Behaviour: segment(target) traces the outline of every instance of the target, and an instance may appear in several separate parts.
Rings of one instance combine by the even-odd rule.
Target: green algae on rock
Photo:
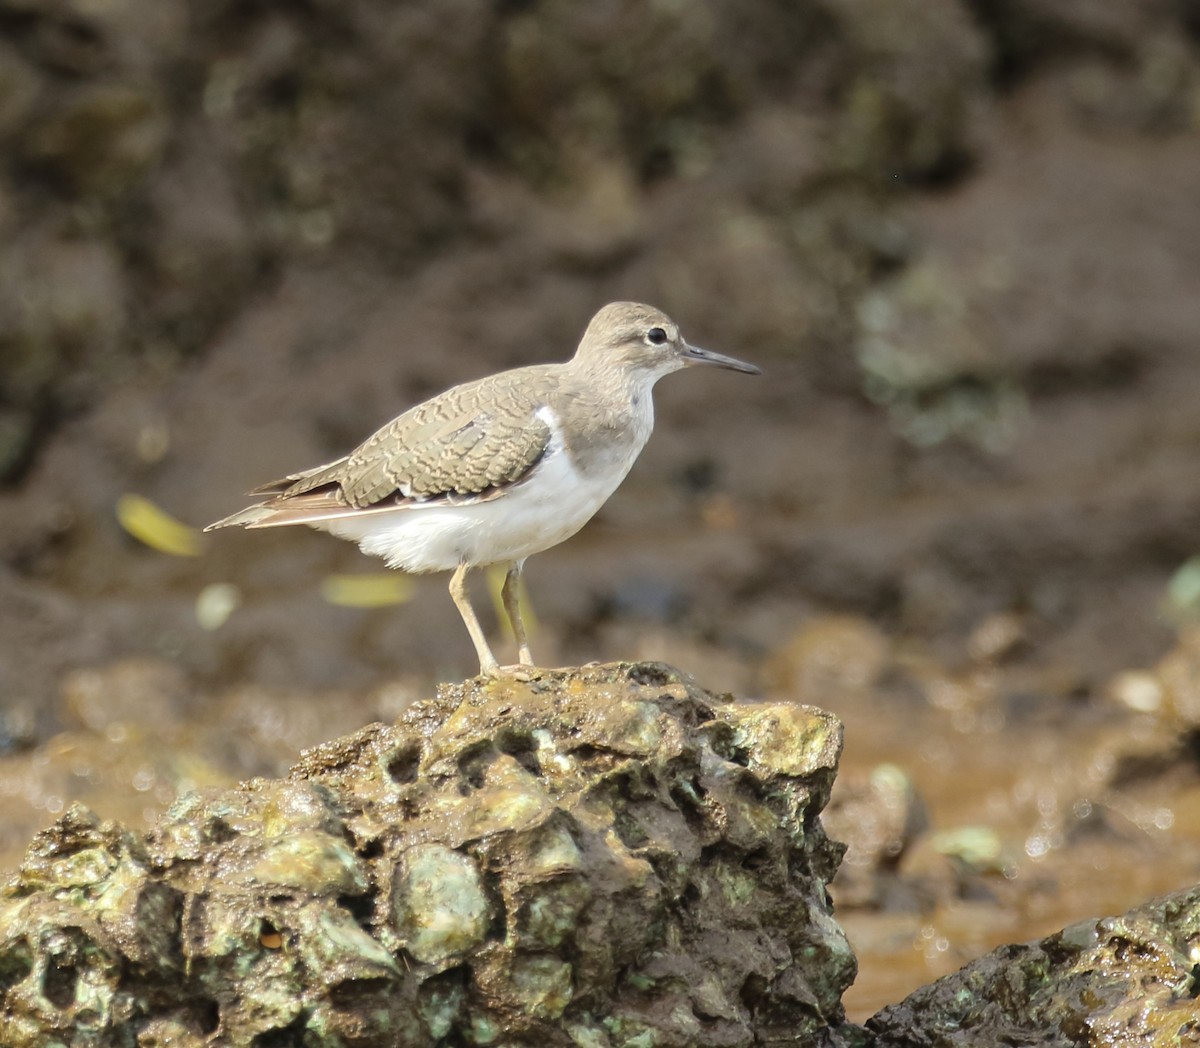
[[[134,1044],[133,1036],[118,1033],[130,1027],[148,985],[135,973],[152,972],[154,982],[166,986],[183,978],[183,958],[177,932],[182,895],[155,875],[143,841],[113,824],[102,824],[81,806],[73,806],[52,826],[35,837],[18,872],[0,893],[0,986],[4,991],[4,1007],[0,1014],[0,1043],[9,1048],[42,1048],[59,1044]],[[186,1017],[192,1003],[181,999],[173,1011]]]
[[[0,895],[3,918],[0,1042],[15,1048],[59,1042],[122,1046],[292,1044],[310,1046],[483,1045],[687,1046],[813,1043],[825,1026],[843,1021],[840,996],[855,974],[853,954],[829,910],[826,888],[843,850],[825,837],[820,822],[841,751],[841,725],[828,713],[798,705],[742,703],[709,694],[667,666],[641,664],[534,673],[531,679],[465,681],[411,707],[393,726],[375,725],[305,753],[286,781],[253,780],[236,789],[181,799],[145,841],[74,808],[35,841],[21,869]]]
[[[393,922],[411,955],[420,962],[438,966],[484,942],[489,922],[490,908],[479,871],[466,855],[439,844],[424,844],[409,849],[401,861],[402,876],[394,882]]]

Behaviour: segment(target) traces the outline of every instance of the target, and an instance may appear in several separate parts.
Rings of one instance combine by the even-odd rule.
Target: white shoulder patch
[[[546,453],[548,454],[557,452],[563,449],[564,445],[562,430],[558,417],[551,407],[547,405],[543,405],[536,410],[535,417],[544,423],[550,430],[550,439],[547,446]]]

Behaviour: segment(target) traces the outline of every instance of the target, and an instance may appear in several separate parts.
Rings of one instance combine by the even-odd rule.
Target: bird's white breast
[[[653,424],[653,414],[648,393],[638,408],[634,426],[602,456],[591,455],[586,469],[581,469],[566,447],[558,417],[546,406],[537,413],[551,428],[551,439],[541,460],[529,476],[495,499],[468,505],[413,504],[385,513],[371,513],[331,519],[315,525],[342,538],[357,541],[363,552],[383,558],[389,566],[415,573],[451,570],[463,562],[476,566],[520,560],[555,545],[575,534],[600,508],[626,476],[648,438]]]

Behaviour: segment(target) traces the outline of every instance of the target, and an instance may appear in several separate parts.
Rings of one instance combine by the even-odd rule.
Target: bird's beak
[[[761,369],[754,365],[705,349],[685,343],[681,356],[686,365],[696,365],[700,364],[711,365],[749,374],[761,374]]]

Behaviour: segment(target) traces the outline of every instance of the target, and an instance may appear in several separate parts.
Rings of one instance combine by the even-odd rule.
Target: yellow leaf
[[[174,518],[144,497],[133,494],[124,494],[118,500],[116,506],[116,517],[122,528],[130,535],[150,548],[170,555],[191,557],[198,556],[204,547],[200,531]]]
[[[320,590],[322,597],[331,604],[347,607],[369,608],[404,603],[411,599],[414,588],[412,578],[397,571],[379,573],[346,575],[336,574],[327,576],[321,583]]]

